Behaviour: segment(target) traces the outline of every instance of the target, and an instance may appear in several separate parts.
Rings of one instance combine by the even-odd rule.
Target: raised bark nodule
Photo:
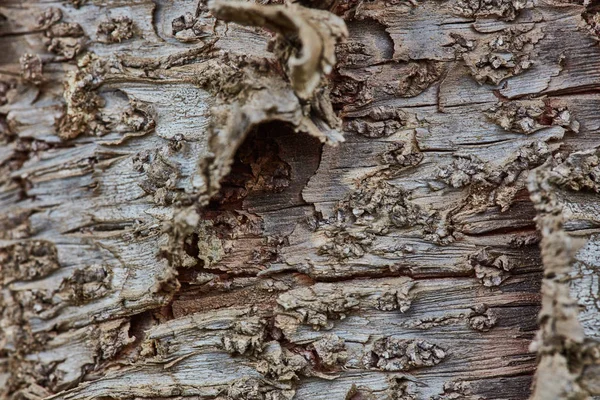
[[[296,399],[433,399],[600,399],[600,46],[600,8],[594,2],[572,3],[549,0],[423,0],[109,0],[32,1],[5,0],[0,3],[0,393],[2,399],[167,399],[275,400]]]

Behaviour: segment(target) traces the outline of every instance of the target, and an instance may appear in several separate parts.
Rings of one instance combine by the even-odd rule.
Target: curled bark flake
[[[506,21],[513,21],[519,14],[520,10],[534,8],[534,2],[530,0],[456,0],[453,6],[454,10],[459,14],[468,17],[474,17],[485,18],[494,17]]]
[[[344,319],[349,311],[355,308],[360,304],[356,294],[328,284],[320,284],[315,288],[301,288],[286,292],[279,296],[277,302],[287,311],[295,311],[298,315],[301,321],[318,329],[322,328],[329,329],[333,327],[333,323],[328,319]]]
[[[58,122],[58,136],[65,140],[73,139],[84,133],[98,136],[102,136],[106,131],[99,109],[104,106],[104,100],[96,92],[104,80],[105,70],[105,62],[90,53],[85,55],[78,63],[78,70],[68,73],[63,96],[66,103],[66,110],[63,116]]]
[[[267,344],[265,348],[264,353],[260,355],[261,360],[257,363],[256,367],[257,371],[263,374],[267,378],[286,383],[290,383],[302,377],[310,377],[315,376],[324,379],[334,379],[338,376],[326,373],[330,371],[337,363],[343,363],[347,356],[344,350],[344,344],[342,340],[333,335],[329,335],[313,344],[306,346],[300,346],[282,347],[278,341],[272,341]]]
[[[187,11],[185,14],[173,19],[171,23],[172,33],[175,37],[178,40],[185,43],[191,43],[196,42],[203,38],[211,36],[213,33],[207,18],[202,18],[202,16],[197,16]],[[201,1],[198,6],[206,6]],[[207,11],[205,10],[203,14]]]
[[[41,58],[37,55],[28,53],[26,53],[21,56],[20,60],[21,71],[21,75],[24,81],[36,85],[40,85],[43,81],[43,66]]]
[[[60,8],[49,7],[37,16],[36,25],[36,29],[44,31],[43,43],[49,51],[58,55],[58,61],[71,60],[84,49],[86,42],[85,33],[82,27],[77,23],[61,21],[63,17],[63,13]]]
[[[69,304],[82,305],[107,294],[111,288],[112,272],[101,265],[90,265],[81,269],[77,269],[67,278],[62,282],[59,291],[56,295],[63,299]]]
[[[289,382],[298,379],[299,375],[310,376],[310,366],[308,360],[299,354],[296,354],[287,349],[283,348],[278,341],[273,341],[268,343],[262,355],[262,360],[258,363],[256,367],[258,371],[270,379],[274,379],[281,382]]]
[[[469,263],[474,268],[476,277],[481,281],[483,285],[487,287],[498,286],[503,282],[510,277],[510,272],[514,267],[506,255],[495,256],[491,254],[486,250],[482,250],[469,257]]]
[[[46,36],[51,38],[60,37],[60,38],[67,37],[80,37],[84,36],[84,32],[81,26],[76,23],[61,22],[51,25],[46,31]]]
[[[392,400],[415,400],[419,399],[419,393],[417,384],[410,377],[399,375],[401,376],[393,376],[388,379],[389,383],[388,389],[386,391],[388,395],[387,399]]]
[[[450,165],[438,168],[437,177],[444,182],[452,187],[457,188],[463,187],[471,184],[485,181],[488,173],[486,164],[476,156],[457,156]]]
[[[551,182],[559,186],[567,188],[574,191],[587,190],[597,193],[600,193],[600,150],[596,149],[571,154],[565,161],[558,165],[553,170],[553,174],[549,178]]]
[[[529,143],[521,147],[506,161],[498,166],[487,161],[483,161],[475,155],[456,155],[452,163],[437,168],[437,178],[452,187],[457,188],[471,185],[469,203],[474,207],[499,205],[503,212],[509,209],[519,191],[525,189],[527,172],[531,169],[540,165],[559,148],[556,144],[549,145],[543,141]]]
[[[479,83],[491,83],[497,85],[505,79],[514,76],[522,74],[533,66],[533,60],[536,55],[535,46],[545,35],[540,28],[529,28],[509,27],[488,41],[480,44],[472,51],[464,53],[463,57],[473,76]]]
[[[415,116],[401,109],[389,106],[378,106],[369,109],[368,113],[351,118],[347,118],[344,124],[344,129],[350,132],[354,132],[366,137],[373,138],[389,137],[401,130],[416,126],[417,122]]]
[[[321,365],[326,368],[332,368],[338,365],[343,365],[348,357],[345,344],[343,339],[334,334],[330,334],[313,343],[312,346],[318,357]]]
[[[60,60],[71,60],[74,58],[84,50],[86,42],[85,34],[81,26],[77,23],[59,22],[50,26],[45,32],[44,43],[49,51],[61,56]]]
[[[243,354],[248,353],[257,355],[262,352],[266,335],[266,321],[255,316],[243,319],[233,322],[232,331],[225,334],[222,339],[222,343],[225,350],[231,354]]]
[[[482,332],[487,332],[496,325],[498,319],[496,314],[493,310],[489,308],[484,304],[479,304],[473,307],[468,320],[469,326],[474,330]]]
[[[366,227],[366,232],[377,234],[387,234],[390,229],[403,229],[424,223],[424,213],[419,206],[410,201],[408,192],[383,180],[366,181],[361,185],[345,199],[338,204],[339,211],[345,214],[348,221],[355,225]]]
[[[153,131],[156,127],[157,113],[153,106],[137,99],[133,96],[129,96],[129,107],[119,115],[118,119],[113,117],[107,124],[107,128],[114,132],[118,132],[124,134],[119,139],[113,140],[102,141],[101,144],[114,146],[119,145],[131,138],[144,136]],[[105,116],[104,120],[110,119],[110,116]],[[173,143],[180,143],[180,141],[174,140]]]
[[[600,41],[600,12],[586,12],[581,15],[586,23],[586,27],[588,31],[591,35],[596,41]]]
[[[310,99],[321,81],[322,76],[331,72],[335,62],[335,45],[337,41],[348,36],[348,32],[343,20],[335,15],[325,11],[310,9],[291,4],[284,6],[261,6],[257,4],[233,1],[216,0],[209,4],[211,11],[217,18],[250,26],[260,26],[274,31],[281,35],[280,39],[285,38],[291,41],[295,38],[300,41],[298,48],[285,47],[283,54],[287,61],[291,83],[297,95],[302,99]]]
[[[512,101],[500,103],[489,109],[485,114],[489,119],[508,131],[522,133],[528,135],[550,126],[561,126],[574,132],[579,132],[579,123],[574,119],[566,106],[554,105],[548,100],[525,100],[521,101]]]
[[[7,284],[15,280],[27,280],[39,279],[60,268],[56,247],[52,242],[37,240],[35,241],[27,241],[0,248],[0,264],[2,267],[0,270],[0,277],[3,283]]]
[[[353,384],[345,395],[344,400],[354,400],[358,399],[363,400],[375,400],[376,398],[372,391],[369,387],[363,386],[358,386],[355,384]]]
[[[318,248],[318,255],[326,255],[341,262],[347,259],[356,258],[361,258],[369,251],[374,239],[374,235],[368,232],[348,230],[344,227],[335,226],[324,231],[326,237],[330,240]]]
[[[429,399],[434,400],[455,400],[459,399],[464,400],[483,400],[483,398],[479,396],[471,394],[470,381],[449,381],[444,383],[443,388],[443,394],[433,396]]]
[[[14,80],[0,81],[0,106],[3,106],[7,104],[15,91],[17,87],[17,81],[13,79]],[[0,138],[3,139],[9,132],[9,127],[5,118],[0,121]]]
[[[87,0],[69,0],[72,5],[77,9],[81,7],[81,6],[86,4]]]
[[[275,382],[260,378],[248,377],[243,377],[231,383],[226,390],[226,395],[228,400],[291,400],[295,394],[295,390],[291,389],[291,385],[288,385]]]
[[[177,152],[170,145],[165,145],[161,148],[143,151],[135,155],[133,159],[133,168],[138,171],[144,174],[144,178],[140,183],[140,187],[148,194],[152,195],[156,204],[161,205],[166,205],[171,204],[178,198],[177,184],[180,179],[180,165],[173,159]]]
[[[390,87],[384,87],[384,92],[400,97],[408,98],[417,96],[424,91],[441,78],[446,68],[445,62],[427,61],[424,62],[413,62],[408,64],[402,75],[397,78],[397,82],[392,83]]]
[[[208,199],[219,193],[221,180],[229,173],[237,151],[253,128],[263,123],[274,121],[286,122],[296,131],[306,132],[324,142],[335,144],[343,141],[343,137],[336,128],[331,128],[331,122],[325,122],[301,105],[298,99],[284,81],[275,77],[267,78],[257,76],[253,84],[248,83],[252,88],[248,88],[231,104],[223,105],[213,108],[212,134],[209,145],[212,155],[204,159],[201,166],[206,184]],[[329,118],[338,119],[329,109]]]
[[[352,311],[367,308],[387,311],[398,310],[405,312],[409,309],[414,295],[411,291],[415,284],[414,280],[404,277],[381,281],[375,280],[354,282],[350,284],[319,283],[309,287],[304,287],[288,291],[280,295],[277,302],[283,309],[286,315],[294,317],[301,322],[311,325],[316,329],[331,329],[333,324],[330,320],[337,319],[342,320]]]
[[[579,319],[579,312],[576,300],[570,296],[569,281],[575,255],[585,242],[583,239],[571,236],[564,228],[565,218],[563,211],[563,206],[556,189],[556,183],[561,181],[562,175],[556,172],[556,160],[552,159],[530,173],[528,185],[531,199],[538,213],[537,224],[542,236],[540,247],[544,268],[544,277],[542,283],[542,308],[539,315],[540,326],[535,339],[530,346],[531,350],[538,352],[539,359],[532,391],[531,399],[538,400],[557,398],[584,399],[589,395],[579,382],[582,369],[572,368],[580,363],[576,358],[581,354],[585,339],[584,330]]]
[[[62,19],[62,11],[58,8],[53,7],[49,7],[39,14],[37,18],[37,29],[44,30],[48,28],[52,25],[58,22]]]
[[[383,371],[409,371],[417,368],[430,367],[439,364],[446,356],[446,352],[440,347],[424,340],[400,339],[389,337],[378,339],[373,343],[372,350],[365,354],[366,366],[370,368],[376,368]]]
[[[114,43],[119,43],[125,40],[132,38],[134,33],[134,27],[133,22],[128,16],[120,16],[106,21],[101,22],[97,29],[98,41],[109,44]]]
[[[376,306],[377,309],[384,311],[401,310],[399,311],[403,313],[409,310],[412,303],[412,297],[409,292],[413,287],[415,285],[407,285],[397,290],[393,290],[385,292],[379,297],[378,302]]]

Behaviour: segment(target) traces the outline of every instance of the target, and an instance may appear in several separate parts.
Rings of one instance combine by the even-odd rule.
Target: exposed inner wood
[[[296,1],[110,0],[31,1],[4,0],[0,5],[0,395],[7,399],[151,399],[174,398],[225,399],[600,399],[600,201],[600,46],[600,7],[593,2],[523,1]]]

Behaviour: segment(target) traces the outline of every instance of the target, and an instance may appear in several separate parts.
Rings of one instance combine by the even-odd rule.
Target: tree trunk
[[[117,0],[26,1],[0,0],[0,383],[3,399],[346,399],[600,399],[600,94],[600,16],[594,3],[524,0],[353,0],[293,1]]]

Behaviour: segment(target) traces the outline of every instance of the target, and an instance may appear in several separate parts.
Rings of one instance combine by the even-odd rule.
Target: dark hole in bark
[[[177,313],[196,312],[207,307],[217,307],[221,304],[231,305],[225,293],[243,292],[244,288],[233,285],[234,278],[254,276],[274,262],[278,262],[278,250],[287,244],[288,229],[294,226],[293,218],[303,219],[312,208],[303,200],[301,192],[316,171],[320,162],[322,145],[319,140],[304,133],[295,132],[292,126],[279,120],[256,126],[247,136],[236,152],[229,174],[222,179],[220,190],[201,212],[201,217],[206,223],[206,232],[192,234],[185,239],[184,249],[187,254],[197,260],[196,266],[180,268],[178,278],[183,287],[175,297],[174,304]],[[224,248],[217,261],[206,260],[207,240],[219,240]],[[253,302],[245,295],[238,295],[234,301]],[[271,294],[254,293],[259,301],[268,301],[263,297]]]
[[[286,144],[279,139],[295,134],[289,125],[279,122],[271,122],[259,126],[251,131],[236,153],[230,172],[221,182],[221,188],[218,194],[212,198],[207,210],[221,210],[244,209],[243,201],[253,192],[258,192],[263,194],[274,193],[280,193],[290,186],[291,174],[291,166],[281,158],[282,147]]]
[[[224,211],[240,210],[254,212],[258,209],[276,210],[306,204],[302,198],[301,192],[318,167],[320,161],[322,144],[317,139],[302,133],[295,132],[289,124],[277,121],[260,124],[251,131],[236,152],[229,174],[222,179],[220,192],[213,197],[204,211],[207,216]]]

